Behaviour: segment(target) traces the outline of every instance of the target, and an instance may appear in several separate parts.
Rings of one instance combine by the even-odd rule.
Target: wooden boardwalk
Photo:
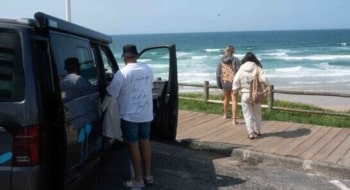
[[[180,110],[178,123],[177,136],[178,141],[189,139],[206,142],[228,143],[246,149],[254,151],[282,156],[297,158],[304,160],[311,160],[325,163],[329,163],[350,168],[350,128],[345,129],[311,125],[301,124],[288,122],[270,121],[263,121],[262,130],[262,136],[254,140],[247,139],[248,136],[243,119],[239,119],[239,124],[233,126],[230,119],[223,119],[221,115],[209,114]]]

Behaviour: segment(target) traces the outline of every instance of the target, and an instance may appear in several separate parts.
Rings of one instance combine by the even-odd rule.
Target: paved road
[[[235,160],[231,157],[187,148],[155,142],[152,143],[153,165],[153,172],[155,179],[155,184],[144,189],[166,190],[189,189],[201,190],[214,189],[263,190],[286,190],[290,189],[301,190],[349,190],[350,184],[350,180],[330,178],[322,175],[301,172],[283,168],[264,165],[262,163],[246,162]],[[82,184],[78,189],[91,190],[107,190],[126,189],[121,185],[124,180],[129,179],[130,173],[130,166],[127,155],[127,149],[124,145],[117,149],[111,150],[104,158],[100,164],[92,174],[84,180]]]

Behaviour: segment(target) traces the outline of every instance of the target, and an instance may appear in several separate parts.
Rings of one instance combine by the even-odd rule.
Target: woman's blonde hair
[[[230,45],[226,47],[224,53],[226,55],[232,55],[234,52],[234,47],[231,45]]]

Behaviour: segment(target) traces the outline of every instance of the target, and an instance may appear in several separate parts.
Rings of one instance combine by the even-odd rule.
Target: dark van
[[[39,12],[32,19],[0,19],[0,186],[2,190],[21,190],[40,189],[44,190],[65,189],[75,181],[95,163],[99,160],[104,151],[103,144],[102,127],[103,115],[100,106],[106,94],[105,90],[113,75],[119,68],[110,48],[112,37]],[[176,136],[178,105],[178,94],[176,52],[175,45],[149,47],[141,51],[141,57],[153,56],[160,52],[162,64],[166,66],[166,72],[154,82],[154,116],[151,133],[154,139],[158,138],[170,140],[174,140]],[[62,82],[68,77],[75,77],[76,82],[81,84],[78,89]],[[77,75],[71,75],[73,66]]]

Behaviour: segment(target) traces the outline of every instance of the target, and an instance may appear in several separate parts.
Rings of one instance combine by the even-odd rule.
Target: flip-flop
[[[125,181],[124,184],[125,187],[134,188],[143,188],[145,186],[144,183],[138,183],[133,180],[128,180],[130,181]]]
[[[249,134],[248,137],[250,140],[253,140],[257,137],[253,134]]]
[[[256,136],[257,135],[259,137],[262,135],[261,132],[254,132]]]
[[[230,116],[226,115],[223,116],[224,119],[227,119],[232,118]]]
[[[145,184],[149,185],[153,185],[154,184],[154,180],[153,176],[148,176],[150,177],[145,177],[144,181],[145,183]]]

